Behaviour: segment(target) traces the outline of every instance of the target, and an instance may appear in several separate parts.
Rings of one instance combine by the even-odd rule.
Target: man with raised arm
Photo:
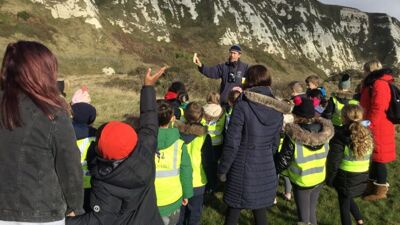
[[[213,66],[209,67],[202,64],[196,53],[194,54],[193,61],[198,67],[199,71],[204,75],[209,78],[216,79],[221,79],[220,89],[220,93],[221,97],[220,100],[222,105],[227,105],[227,97],[232,88],[237,86],[241,87],[245,79],[245,73],[249,65],[240,61],[241,53],[241,47],[238,45],[234,45],[229,48],[229,57],[227,62]]]

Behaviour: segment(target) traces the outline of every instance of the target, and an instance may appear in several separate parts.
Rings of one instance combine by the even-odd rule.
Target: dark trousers
[[[83,207],[85,211],[86,212],[88,212],[92,211],[90,204],[90,196],[91,188],[85,188],[84,191],[84,203]]]
[[[317,224],[316,211],[316,207],[318,203],[318,199],[320,191],[322,187],[322,183],[312,188],[306,189],[301,188],[297,185],[293,185],[293,192],[296,205],[299,222],[308,223],[315,225]]]
[[[357,205],[353,199],[352,197],[349,197],[342,194],[338,193],[338,198],[339,202],[340,210],[341,221],[342,225],[350,225],[352,224],[351,219],[350,213],[351,213],[356,221],[361,220],[362,220],[362,216],[360,211]]]
[[[369,173],[369,177],[371,180],[375,180],[378,184],[386,184],[387,182],[387,171],[386,164],[372,161],[370,165]]]
[[[225,225],[237,225],[240,215],[241,209],[233,208],[229,207],[227,211],[227,214],[225,220]],[[267,225],[267,219],[266,214],[267,208],[260,208],[262,209],[258,209],[252,210],[255,222],[255,225]]]
[[[202,211],[203,207],[204,193],[205,187],[200,187],[202,188],[195,188],[194,191],[194,195],[193,197],[189,199],[189,203],[185,206],[181,206],[180,213],[179,221],[178,221],[177,225],[200,225]]]

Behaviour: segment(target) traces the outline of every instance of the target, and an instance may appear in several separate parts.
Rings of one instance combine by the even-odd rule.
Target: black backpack
[[[391,98],[389,107],[387,111],[386,112],[387,118],[394,124],[400,124],[400,90],[392,83],[388,83],[390,88],[391,94]]]

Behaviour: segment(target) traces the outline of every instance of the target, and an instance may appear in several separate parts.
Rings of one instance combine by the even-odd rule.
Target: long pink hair
[[[17,127],[21,127],[23,122],[20,115],[19,108],[19,100],[18,96],[23,93],[31,99],[50,120],[54,119],[54,114],[61,109],[67,111],[67,104],[64,99],[60,97],[60,93],[57,87],[57,67],[58,69],[57,59],[49,49],[41,43],[29,41],[18,41],[7,45],[0,72],[0,86],[3,93],[0,105],[1,121],[2,126],[10,130]]]

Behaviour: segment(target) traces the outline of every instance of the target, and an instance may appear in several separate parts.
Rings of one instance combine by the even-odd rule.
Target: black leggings
[[[350,225],[352,224],[351,219],[350,213],[351,213],[356,221],[362,220],[362,215],[357,205],[354,201],[352,197],[349,197],[342,194],[338,193],[338,198],[339,202],[340,210],[341,221],[342,225]]]
[[[298,217],[299,222],[315,224],[317,224],[316,209],[318,203],[318,199],[320,191],[322,187],[322,185],[321,184],[312,188],[306,189],[301,188],[297,185],[293,185],[293,189],[294,197],[296,205]]]
[[[227,211],[227,214],[225,220],[225,225],[237,225],[240,215],[241,209],[233,208],[229,207]],[[261,208],[263,209],[258,209],[252,210],[255,222],[255,225],[265,225],[269,224],[267,222],[266,212],[267,208]]]
[[[387,171],[386,164],[372,161],[370,165],[369,174],[369,178],[372,180],[377,180],[375,181],[379,184],[386,184],[387,182]]]

